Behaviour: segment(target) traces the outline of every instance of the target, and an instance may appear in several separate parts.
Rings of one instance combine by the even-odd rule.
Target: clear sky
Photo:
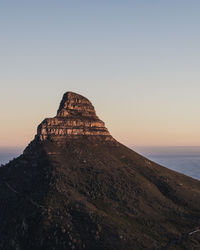
[[[63,93],[67,91],[77,92],[89,98],[96,108],[98,116],[105,122],[111,133],[115,138],[129,146],[171,146],[193,146],[200,145],[200,31],[200,1],[189,0],[141,0],[135,1],[117,0],[85,1],[51,0],[23,0],[7,0],[0,3],[0,131],[0,146],[25,146],[35,135],[37,125],[46,117],[51,117],[55,115]]]

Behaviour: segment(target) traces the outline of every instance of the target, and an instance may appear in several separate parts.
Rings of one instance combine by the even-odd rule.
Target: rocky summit
[[[103,123],[96,115],[94,107],[88,99],[75,93],[67,92],[62,98],[56,117],[45,119],[39,126],[35,138],[27,147],[22,155],[0,168],[0,249],[5,250],[100,250],[175,249],[200,250],[200,182],[184,175],[170,170],[149,160],[116,141],[110,134]]]
[[[113,140],[105,126],[104,122],[101,121],[96,115],[95,109],[89,100],[82,96],[72,92],[68,92],[64,95],[57,113],[57,116],[53,118],[47,118],[39,125],[38,130],[37,136],[42,140],[46,140],[48,139],[54,141],[61,142],[67,138],[67,137],[78,138],[81,136],[99,136],[106,140]]]

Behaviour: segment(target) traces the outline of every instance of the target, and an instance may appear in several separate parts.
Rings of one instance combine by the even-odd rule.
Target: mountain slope
[[[196,180],[165,168],[150,161],[119,143],[110,135],[103,122],[97,117],[93,106],[86,98],[68,91],[63,97],[56,117],[46,119],[39,125],[37,135],[21,156],[0,169],[0,249],[16,249],[20,250],[35,249],[117,249],[160,249],[165,246],[170,239],[180,238],[182,234],[190,231],[200,225],[200,182]],[[174,244],[170,249],[200,249],[200,234],[195,234],[178,244]]]

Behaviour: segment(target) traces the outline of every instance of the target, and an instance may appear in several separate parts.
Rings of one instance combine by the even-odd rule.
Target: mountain
[[[200,182],[196,180],[158,165],[121,144],[112,137],[102,121],[97,117],[94,107],[88,99],[76,93],[68,92],[63,96],[56,117],[45,119],[38,127],[37,133],[33,141],[28,145],[23,154],[6,165],[0,168],[0,250],[62,250],[67,249],[106,250],[159,249],[200,249],[200,235],[197,228],[200,224]],[[196,229],[197,233],[188,233]]]

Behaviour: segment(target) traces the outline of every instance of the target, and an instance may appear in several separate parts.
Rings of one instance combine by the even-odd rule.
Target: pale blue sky
[[[108,1],[41,1],[22,1],[8,0],[0,3],[0,108],[1,119],[0,146],[25,146],[34,136],[38,124],[46,117],[54,116],[63,93],[69,90],[77,92],[89,98],[93,103],[100,118],[105,121],[113,136],[127,145],[178,145],[192,146],[200,145],[200,111],[200,75],[199,71],[200,53],[200,14],[200,1],[173,0],[145,1]]]

